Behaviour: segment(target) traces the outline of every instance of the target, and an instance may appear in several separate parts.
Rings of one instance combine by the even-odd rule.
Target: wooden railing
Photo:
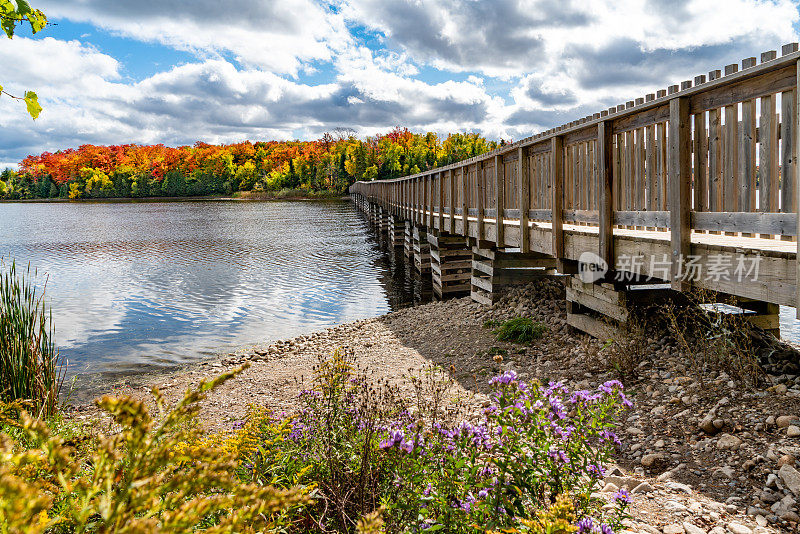
[[[500,215],[501,224],[493,224],[492,238],[500,247],[507,243],[504,234],[509,221],[525,229],[534,221],[551,224],[553,256],[564,257],[564,224],[593,228],[599,235],[597,254],[613,265],[614,228],[668,233],[674,259],[689,255],[692,232],[749,239],[768,249],[769,243],[754,240],[797,240],[798,76],[798,44],[783,45],[780,57],[774,50],[761,54],[759,64],[754,57],[716,71],[549,130],[483,155],[400,179],[355,183],[349,191],[391,208],[418,224],[434,226],[454,233],[464,213],[477,224],[477,238],[486,240],[486,222]],[[683,289],[679,261],[673,261],[673,287]],[[518,244],[522,251],[529,251],[528,231],[521,231]]]

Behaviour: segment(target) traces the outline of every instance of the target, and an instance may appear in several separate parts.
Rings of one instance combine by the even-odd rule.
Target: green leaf
[[[9,18],[4,16],[2,19],[2,23],[0,24],[9,39],[13,37],[15,29],[15,23],[13,18]]]
[[[47,24],[47,19],[45,15],[42,11],[37,9],[32,11],[28,15],[28,20],[31,26],[32,32],[34,34],[43,29]]]
[[[42,108],[38,102],[38,98],[35,92],[31,91],[26,91],[24,98],[28,112],[34,120],[37,118],[42,110]]]
[[[21,17],[27,15],[33,11],[29,4],[24,0],[16,0],[17,6],[17,14]]]

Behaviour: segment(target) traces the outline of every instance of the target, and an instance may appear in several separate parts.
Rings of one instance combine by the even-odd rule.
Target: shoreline
[[[298,407],[297,396],[311,378],[319,356],[326,356],[338,348],[353,352],[358,366],[368,370],[372,379],[393,382],[403,392],[412,393],[405,377],[430,364],[445,370],[452,381],[453,393],[475,410],[488,404],[489,378],[511,368],[524,380],[564,381],[570,389],[589,389],[618,376],[602,359],[602,343],[570,330],[564,318],[563,288],[559,282],[545,281],[515,288],[490,307],[473,303],[468,297],[418,305],[266,345],[245,349],[170,372],[152,374],[137,383],[119,384],[105,393],[129,395],[151,403],[150,386],[158,386],[168,403],[176,402],[189,386],[248,362],[251,368],[212,393],[201,408],[201,420],[210,432],[226,432],[246,417],[248,405],[262,406],[277,414],[292,412]],[[776,532],[800,524],[796,499],[800,499],[800,478],[793,487],[789,471],[800,456],[800,437],[793,435],[794,419],[800,416],[800,376],[787,381],[787,375],[773,375],[765,388],[742,389],[723,373],[705,376],[703,384],[693,375],[688,361],[663,337],[647,339],[649,356],[638,366],[638,378],[623,381],[634,406],[619,423],[621,446],[616,457],[618,467],[609,472],[599,496],[607,499],[620,487],[634,492],[633,519],[626,527],[629,532],[707,534]],[[545,337],[529,346],[496,341],[486,320],[505,320],[517,316],[530,317],[547,325]],[[74,406],[72,417],[89,421],[97,414],[91,405]]]
[[[280,196],[277,191],[275,195],[265,194],[251,197],[247,196],[215,195],[202,196],[156,197],[136,197],[80,198],[81,199],[54,198],[10,199],[0,199],[0,203],[133,203],[211,201],[287,201],[330,201],[335,200],[350,201],[350,197],[345,194],[338,193],[334,194],[310,195],[296,195]]]

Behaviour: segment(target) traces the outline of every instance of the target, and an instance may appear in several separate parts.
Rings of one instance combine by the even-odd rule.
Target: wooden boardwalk
[[[798,44],[784,45],[780,53],[770,51],[719,70],[516,142],[484,155],[400,179],[355,183],[349,192],[363,209],[375,209],[433,232],[465,237],[477,246],[545,255],[557,259],[559,272],[575,275],[580,264],[590,262],[587,251],[597,255],[593,263],[609,271],[598,284],[629,274],[663,281],[679,292],[695,286],[749,300],[800,308],[800,291],[797,284],[798,216],[797,158],[800,126],[798,122]]]

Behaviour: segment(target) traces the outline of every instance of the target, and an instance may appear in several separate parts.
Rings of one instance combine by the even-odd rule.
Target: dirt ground
[[[608,474],[602,495],[608,498],[620,486],[634,491],[633,519],[625,527],[631,532],[740,534],[797,530],[799,489],[784,464],[792,466],[800,455],[800,437],[794,436],[794,419],[800,415],[800,381],[796,375],[771,375],[763,388],[743,388],[719,371],[698,381],[689,362],[665,337],[648,339],[648,357],[638,366],[636,378],[626,380],[626,387],[635,404],[619,428],[623,441],[617,457],[619,468]],[[591,388],[617,375],[602,359],[601,344],[566,326],[562,285],[557,281],[544,281],[512,290],[492,307],[477,304],[466,298],[429,303],[299,337],[147,379],[145,384],[116,386],[108,393],[150,399],[150,387],[157,386],[170,402],[179,399],[189,386],[247,362],[251,367],[211,394],[202,408],[201,421],[212,431],[225,431],[244,418],[250,405],[264,406],[276,413],[295,410],[299,391],[309,382],[318,359],[342,347],[353,351],[357,364],[375,379],[387,379],[408,390],[411,386],[403,378],[429,364],[442,366],[454,381],[454,392],[477,407],[485,403],[489,377],[512,368],[525,380],[564,380],[570,388]],[[499,342],[484,324],[489,319],[500,320],[527,315],[547,324],[548,334],[530,346]],[[91,405],[75,406],[74,417],[90,421],[96,416]]]

